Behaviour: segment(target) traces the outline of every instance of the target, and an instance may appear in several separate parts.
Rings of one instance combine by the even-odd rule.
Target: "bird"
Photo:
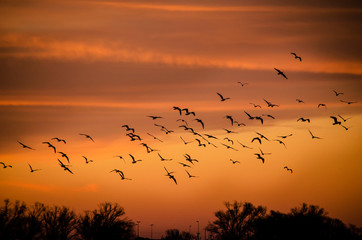
[[[227,141],[232,143],[233,146],[234,142],[234,141],[230,139],[227,137],[226,137],[222,140],[227,140]]]
[[[223,128],[228,134],[231,133],[236,133],[236,132]]]
[[[358,103],[353,101],[347,101],[341,100],[339,101],[345,103],[349,105],[354,103]]]
[[[204,122],[200,119],[193,119],[196,121],[201,124],[203,129],[204,129]]]
[[[127,125],[122,125],[122,127],[126,128],[126,131],[132,131],[133,134],[135,131],[135,129],[133,128],[131,128]]]
[[[237,141],[243,148],[254,149],[243,144],[237,140]]]
[[[284,145],[285,148],[287,148],[284,142],[278,139],[274,139],[274,141],[276,141],[283,145]]]
[[[62,152],[57,152],[63,156],[60,157],[63,157],[67,159],[68,163],[70,163],[69,157],[67,156],[68,155]]]
[[[238,150],[226,144],[222,143],[220,143],[228,149],[231,149],[237,151],[238,151]]]
[[[231,121],[231,125],[233,125],[234,121],[232,116],[228,115],[227,115],[223,118],[226,118],[230,120]]]
[[[189,143],[192,143],[190,142],[185,141],[180,135],[181,140],[183,141],[185,145]]]
[[[273,68],[277,71],[278,75],[282,75],[285,79],[288,79],[286,75],[280,70],[276,68]]]
[[[352,117],[348,118],[346,118],[346,119],[341,116],[341,115],[337,115],[344,121],[342,122],[345,122],[351,118]]]
[[[288,134],[290,135],[277,136],[284,139],[293,135],[294,134]]]
[[[123,163],[126,163],[124,158],[122,156],[118,155],[117,156],[113,156],[121,159],[125,162]]]
[[[157,119],[162,118],[164,117],[158,116],[146,116],[152,118],[152,120],[156,120]]]
[[[260,145],[261,143],[262,145],[261,139],[258,137],[254,137],[251,141],[252,144],[254,141],[258,141]]]
[[[336,124],[341,125],[341,123],[342,122],[338,121],[337,117],[331,116],[329,117],[332,118],[334,120],[333,125],[338,125]]]
[[[163,158],[158,152],[158,156],[160,157],[161,161],[171,161],[174,159],[167,159]]]
[[[261,106],[257,104],[251,103],[249,104],[251,104],[255,107],[253,108],[257,108],[257,107],[261,108]]]
[[[123,172],[121,171],[119,172],[118,173],[121,178],[121,180],[131,180],[133,179],[127,178],[125,177]]]
[[[295,100],[299,103],[304,103],[304,101],[299,99],[297,99]]]
[[[147,133],[148,135],[152,137],[152,138],[161,142],[164,142],[162,140],[156,137],[149,133]]]
[[[270,102],[264,99],[263,100],[267,103],[268,107],[274,108],[272,107],[279,107],[279,105],[273,104]]]
[[[187,159],[185,160],[189,162],[193,165],[195,164],[192,162],[196,161],[194,162],[200,162],[196,159],[190,158],[192,157],[188,154],[184,154],[184,157]]]
[[[246,124],[242,123],[237,122],[239,121],[234,121],[234,123],[235,123],[239,126],[246,126]]]
[[[255,116],[254,119],[259,120],[260,120],[260,121],[262,125],[264,121],[262,117],[260,116]]]
[[[182,111],[181,108],[177,107],[178,106],[173,106],[173,110],[179,111],[180,117],[182,115]]]
[[[185,170],[189,178],[194,178],[199,176],[197,176],[191,175],[185,168]]]
[[[1,165],[2,163],[3,167],[3,168],[7,168],[8,167],[12,168],[12,165],[7,165],[3,162],[0,162]]]
[[[318,103],[318,108],[323,107],[327,108],[326,104],[322,103],[320,103],[319,105]]]
[[[248,83],[246,82],[244,83],[240,82],[236,82],[238,83],[242,86],[240,87],[245,87],[243,86],[248,85]]]
[[[244,111],[247,116],[248,116],[250,120],[252,120],[256,117],[253,117],[248,113],[245,111]]]
[[[132,159],[132,164],[134,164],[140,161],[143,161],[141,160],[134,160],[136,159],[132,156],[134,155],[129,154],[129,155]]]
[[[312,139],[322,139],[320,137],[314,136],[310,130],[308,129],[309,132],[312,137]]]
[[[206,147],[206,144],[202,144],[200,140],[196,138],[195,140],[198,142],[198,146]]]
[[[110,172],[120,173],[124,173],[120,170],[118,169],[114,169],[109,172],[112,173]]]
[[[197,114],[195,112],[191,111],[190,112],[188,108],[184,108],[184,109],[181,110],[184,111],[185,111],[185,115],[191,115],[195,116]]]
[[[204,134],[206,137],[214,139],[218,139],[218,138],[212,135],[206,134]]]
[[[165,169],[167,173],[166,177],[167,176],[174,181],[177,186],[177,182],[175,178],[172,174],[174,172],[168,172],[168,169],[167,171],[166,167],[163,168]]]
[[[186,126],[188,126],[187,120],[186,122],[184,119],[178,119],[175,121],[183,121],[181,122],[185,123]]]
[[[222,99],[219,101],[223,101],[222,102],[227,100],[231,98],[225,98],[219,93],[216,94],[220,96],[219,97]]]
[[[341,124],[340,126],[342,126],[345,130],[349,130],[350,127],[347,127]]]
[[[88,158],[84,156],[81,156],[85,159],[86,163],[87,164],[91,162],[93,162],[93,160],[88,160]]]
[[[164,128],[160,130],[165,132],[165,134],[168,134],[174,132],[173,130],[168,130],[167,128]]]
[[[300,56],[297,56],[297,54],[293,52],[290,53],[293,55],[294,55],[295,59],[299,59],[299,61],[303,61],[302,60]]]
[[[293,172],[294,171],[286,166],[284,166],[284,170],[285,168],[286,170],[291,172],[292,175]]]
[[[229,160],[233,163],[231,164],[241,163],[239,161],[235,160],[235,161],[231,159]]]
[[[334,90],[333,91],[337,97],[338,96],[344,94],[343,92],[338,92]]]
[[[269,114],[262,114],[262,116],[266,116],[270,118],[275,119],[275,117]]]
[[[58,158],[58,161],[60,165],[63,169],[65,171],[67,171],[73,174],[73,173],[68,167],[68,165],[63,164]]]
[[[64,142],[62,143],[66,144],[66,141],[63,139],[57,138],[59,137],[53,137],[55,138],[51,138],[51,140],[57,140],[59,142]]]
[[[56,150],[55,145],[54,147],[51,143],[47,142],[41,142],[44,144],[48,144],[48,147],[53,148],[54,152],[55,154],[56,152]]]
[[[263,160],[262,161],[263,164],[265,161],[265,159],[258,153],[253,154],[257,156],[257,159]]]
[[[36,150],[24,144],[19,141],[16,141],[24,148],[26,148],[32,150]]]
[[[187,164],[181,162],[177,162],[184,167],[188,167],[190,168],[192,167]]]
[[[94,142],[93,138],[90,136],[86,134],[80,133],[78,134],[84,136]]]
[[[259,148],[261,155],[271,155],[273,153],[264,153],[260,147]]]
[[[41,170],[42,169],[33,169],[31,165],[28,163],[28,164],[30,168],[30,172],[33,173],[33,172]]]
[[[264,135],[257,132],[256,132],[260,137],[266,139],[267,141],[271,141],[269,139],[264,136]]]
[[[305,118],[301,117],[302,118],[297,119],[297,121],[307,122],[310,123],[310,119],[309,118]]]

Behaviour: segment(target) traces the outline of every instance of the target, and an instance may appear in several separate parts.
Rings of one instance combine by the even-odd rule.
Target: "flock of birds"
[[[256,135],[251,139],[249,145],[242,143],[234,138],[237,132],[226,127],[222,129],[227,137],[220,138],[220,136],[216,136],[204,133],[205,125],[204,120],[198,118],[196,113],[187,108],[177,106],[173,106],[172,109],[179,117],[176,121],[181,129],[192,136],[192,140],[186,141],[183,136],[179,136],[180,140],[184,145],[193,144],[202,148],[211,147],[217,148],[224,147],[228,150],[235,151],[239,151],[238,147],[253,150],[256,143],[258,151],[254,153],[255,158],[264,163],[266,156],[272,154],[263,151],[261,148],[262,143],[274,141],[287,149],[285,141],[288,138],[293,136],[293,133],[278,136],[274,139],[267,137],[259,132],[255,132]],[[70,158],[66,153],[57,150],[54,142],[61,144],[68,144],[65,139],[55,137],[41,143],[54,150],[52,151],[59,156],[57,159],[59,166],[66,172],[73,174],[70,163]],[[139,135],[134,128],[126,124],[122,125],[125,131],[125,135],[132,142],[136,141],[145,148],[147,153],[157,152],[157,156],[161,162],[173,161],[173,158],[165,158],[163,154],[158,150],[153,148],[144,142],[143,136]],[[197,178],[198,176],[193,175],[189,172],[192,167],[200,161],[186,152],[183,156],[185,161],[177,161],[178,164],[183,167],[188,178]],[[160,134],[175,134],[176,130],[172,130],[158,122],[163,116],[150,115],[148,116],[158,130]],[[258,120],[262,126],[266,119],[275,119],[276,117],[269,114],[253,115],[245,110],[244,113],[248,120]],[[344,125],[350,118],[345,118],[340,115],[335,116],[330,116],[333,125],[338,125],[342,127],[346,130],[350,128]],[[246,126],[245,123],[236,121],[230,114],[223,117],[230,123],[229,127],[235,127]],[[126,176],[122,170],[115,168],[109,172],[118,174],[121,180],[133,180]],[[164,165],[164,169],[167,177],[177,184],[177,180],[173,171],[169,171]],[[222,93],[216,92],[219,102],[233,101],[230,97],[225,97]],[[277,108],[280,106],[263,98],[267,108]],[[147,135],[159,142],[164,144],[163,138],[147,132]],[[132,164],[137,164],[143,160],[135,158],[132,154],[128,154]],[[308,123],[312,122],[310,118],[300,117],[295,121]],[[274,68],[278,75],[288,80],[288,78],[284,72],[276,68]],[[79,135],[90,141],[94,142],[94,140],[89,134],[79,133]],[[17,140],[23,149],[35,150],[35,149]],[[323,139],[317,136],[308,128],[307,129],[312,139]],[[90,164],[94,161],[89,159],[85,156],[82,156],[86,164]],[[249,103],[256,109],[262,109],[263,106],[253,103]],[[28,166],[31,173],[41,170],[33,168],[29,163]],[[121,159],[126,163],[126,156],[117,155],[113,156]],[[0,161],[4,168],[12,168],[13,166]],[[236,82],[242,87],[248,86],[248,82]],[[229,159],[232,165],[240,164],[240,161]],[[301,62],[302,58],[295,53],[291,53],[295,58]],[[315,108],[327,108],[326,104],[320,103]],[[285,165],[284,169],[292,174],[294,170]],[[339,101],[349,105],[357,102],[341,100]],[[337,98],[344,93],[332,90]],[[198,127],[191,127],[190,121],[198,123]],[[296,99],[298,104],[303,104],[304,100]]]

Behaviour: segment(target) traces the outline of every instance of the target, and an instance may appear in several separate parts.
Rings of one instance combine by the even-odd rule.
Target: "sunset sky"
[[[321,206],[333,217],[362,227],[362,159],[361,155],[362,129],[362,5],[361,1],[317,1],[233,1],[119,1],[1,0],[0,5],[0,161],[12,165],[12,169],[0,169],[0,199],[22,200],[29,204],[39,201],[44,203],[68,206],[79,212],[96,208],[99,203],[107,201],[116,202],[125,208],[127,217],[140,222],[140,236],[150,237],[150,224],[154,224],[154,237],[160,237],[166,229],[176,228],[196,233],[198,219],[201,229],[214,219],[213,212],[223,208],[223,201],[248,201],[275,210],[286,212],[304,202]],[[66,160],[41,142],[52,142],[57,149],[68,154],[73,175],[62,170],[56,159]],[[209,139],[216,147],[180,127],[183,118],[198,133],[215,135],[218,139]],[[178,162],[186,163],[184,153],[200,161],[187,170],[198,178],[189,179],[185,170]],[[130,141],[124,123],[134,128],[143,141]],[[191,109],[197,116],[180,116],[173,106]],[[256,132],[261,133],[271,140],[259,144],[250,140],[258,136]],[[244,111],[264,118],[264,125],[257,120],[249,120]],[[164,167],[174,172],[178,185],[167,178]],[[339,115],[348,120],[339,119],[348,130],[334,123],[330,117]],[[123,171],[128,180],[121,181],[120,176],[109,171],[116,168]],[[231,125],[225,115],[230,115],[245,126]],[[260,153],[259,147],[266,153],[264,165],[254,154]],[[174,132],[167,135],[153,124],[163,125]],[[148,153],[140,142],[160,151]],[[132,165],[129,153],[142,161]],[[28,163],[41,170],[30,174]],[[55,137],[66,139],[66,145],[50,139]],[[174,160],[162,163],[157,154]],[[269,108],[263,98],[280,106]],[[17,140],[37,150],[23,149]],[[289,79],[278,75],[274,68],[282,70]],[[216,92],[230,98],[222,103]],[[199,147],[194,138],[198,138],[208,147]],[[296,121],[301,117],[310,118],[310,123]],[[93,137],[94,142],[78,134],[85,133]],[[82,155],[95,161],[86,165]],[[205,124],[204,130],[195,119],[202,119]],[[315,135],[323,139],[312,139],[308,129]],[[277,136],[294,134],[284,140]],[[163,116],[153,121],[149,115]],[[237,150],[228,149],[221,144],[228,144]],[[302,60],[295,59],[291,52],[295,52]],[[233,165],[229,159],[237,160],[241,163]],[[185,145],[180,137],[193,143]],[[147,132],[164,141],[154,140]],[[243,148],[238,141],[254,149]],[[293,175],[283,167],[293,168]],[[260,104],[261,108],[255,108],[250,103]],[[224,128],[237,132],[227,134]],[[333,91],[345,93],[337,97]],[[279,144],[275,139],[282,140],[286,145]],[[243,88],[238,82],[248,82]],[[125,161],[118,159],[116,155],[122,155]],[[225,137],[232,139],[235,143],[228,142]],[[276,119],[261,115],[270,114]],[[322,102],[326,107],[317,107]]]

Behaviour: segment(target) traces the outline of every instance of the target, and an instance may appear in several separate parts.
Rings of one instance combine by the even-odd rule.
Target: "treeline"
[[[281,213],[273,210],[268,213],[265,207],[235,201],[225,203],[226,209],[215,212],[215,220],[205,227],[206,239],[221,240],[287,240],[303,240],[307,239],[312,240],[362,240],[362,229],[352,225],[348,226],[338,219],[330,218],[324,209],[314,205],[303,204],[299,207],[294,208],[288,213]],[[125,212],[123,208],[117,204],[107,203],[100,204],[96,210],[86,211],[82,214],[77,214],[72,210],[66,207],[52,206],[47,206],[41,203],[36,203],[29,207],[23,202],[16,201],[12,203],[6,199],[0,207],[0,239],[55,239],[86,240],[111,239],[131,240],[137,239],[135,233],[135,223],[124,216]],[[169,229],[164,233],[163,240],[195,240],[198,236],[185,232],[181,232],[177,229]]]

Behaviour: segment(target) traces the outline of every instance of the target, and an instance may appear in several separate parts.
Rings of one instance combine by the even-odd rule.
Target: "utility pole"
[[[141,221],[137,221],[137,236],[139,239],[139,226]]]
[[[196,221],[198,225],[197,239],[198,240],[200,240],[200,236],[199,227],[199,221],[198,220]]]
[[[151,239],[153,239],[153,225],[155,224],[150,224],[151,228]]]

